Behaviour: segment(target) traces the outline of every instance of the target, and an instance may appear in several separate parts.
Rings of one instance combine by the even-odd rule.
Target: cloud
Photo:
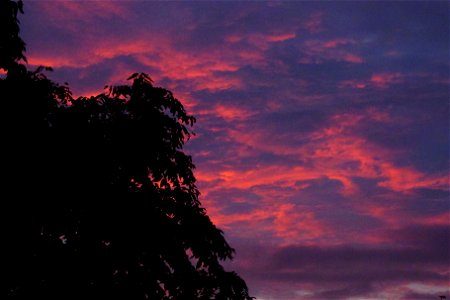
[[[303,28],[305,28],[308,32],[313,33],[318,33],[324,30],[323,20],[324,16],[323,12],[316,11],[311,14],[303,23]]]
[[[448,11],[445,3],[393,3],[388,10],[381,4],[365,2],[207,2],[185,3],[178,2],[92,1],[33,2],[27,4],[22,26],[30,64],[55,66],[52,78],[61,82],[68,81],[76,94],[96,94],[107,84],[120,84],[134,71],[148,72],[157,85],[170,89],[198,119],[195,135],[184,148],[193,156],[202,202],[212,219],[225,233],[237,250],[237,259],[231,264],[248,282],[258,299],[395,298],[419,297],[447,293],[448,261],[448,149]]]
[[[389,226],[403,227],[413,215],[418,222],[428,222],[445,208],[446,175],[424,173],[412,167],[396,165],[396,157],[405,153],[369,142],[360,130],[360,126],[383,126],[397,121],[389,112],[370,107],[364,111],[335,115],[286,113],[275,115],[273,120],[255,112],[243,118],[235,116],[245,116],[245,111],[233,113],[223,119],[233,122],[216,132],[217,149],[225,159],[217,160],[217,150],[202,157],[196,173],[203,193],[201,199],[209,207],[208,211],[216,224],[236,236],[249,235],[255,227],[259,229],[258,236],[271,237],[281,244],[300,243],[317,245],[322,243],[335,244],[350,242],[357,237],[362,243],[381,244],[387,241],[379,232]],[[230,210],[221,195],[228,191],[249,192],[259,200],[247,200],[248,206],[243,210]],[[431,193],[443,193],[443,197],[436,200],[435,209],[424,209],[431,194],[422,195],[418,192],[427,190]],[[208,148],[212,147],[200,137],[197,141]],[[320,121],[315,126],[315,119]],[[363,228],[371,233],[363,232]],[[359,224],[356,229],[353,224]]]
[[[406,191],[413,188],[428,187],[442,188],[446,186],[446,176],[431,176],[420,172],[412,168],[396,166],[391,160],[395,154],[368,142],[363,136],[356,136],[355,132],[362,122],[370,121],[376,124],[389,122],[389,116],[384,112],[371,109],[362,114],[347,114],[330,116],[329,125],[299,136],[304,140],[302,144],[295,144],[296,137],[291,133],[284,135],[277,132],[271,132],[250,128],[235,130],[229,130],[229,137],[235,140],[242,147],[250,147],[257,152],[267,152],[272,154],[285,156],[296,155],[306,161],[312,162],[312,166],[306,167],[299,164],[295,167],[284,168],[279,166],[277,171],[269,169],[251,173],[234,173],[229,177],[242,179],[237,181],[241,187],[247,187],[265,182],[275,183],[284,180],[289,180],[293,181],[305,179],[312,179],[324,176],[340,180],[348,192],[356,188],[350,179],[354,176],[379,179],[378,186],[397,191]],[[266,143],[265,138],[271,134],[277,143]],[[253,174],[256,176],[252,182]],[[269,176],[266,180],[265,173]]]
[[[280,271],[280,276],[285,276],[290,279],[290,273],[294,279],[299,275],[304,274],[303,280],[321,280],[325,281],[330,280],[338,282],[354,281],[364,277],[370,280],[385,281],[401,279],[406,280],[411,279],[415,280],[423,274],[427,274],[429,272],[421,270],[422,266],[432,265],[445,271],[445,263],[448,262],[446,251],[449,247],[442,247],[435,249],[368,249],[345,246],[343,247],[332,247],[328,248],[312,247],[289,247],[281,250],[274,256],[274,269]],[[445,273],[441,275],[430,273],[431,279],[436,279],[445,280]],[[445,234],[441,239],[448,238]],[[317,270],[319,264],[322,270]],[[302,268],[296,272],[291,271]],[[381,272],[386,275],[379,276]],[[407,276],[408,270],[412,271]],[[446,229],[448,234],[448,226]],[[413,271],[410,269],[417,269]]]
[[[254,249],[244,248],[243,260],[251,253],[256,253],[267,258],[263,261],[259,260],[247,266],[241,265],[243,272],[252,274],[260,282],[258,286],[264,286],[264,282],[273,282],[274,287],[279,286],[292,286],[291,294],[282,299],[320,299],[326,297],[343,299],[357,296],[365,298],[382,298],[395,296],[401,298],[421,291],[420,286],[428,287],[429,294],[448,293],[448,289],[442,287],[446,285],[448,278],[448,245],[432,243],[427,241],[448,241],[449,226],[429,226],[407,227],[395,232],[386,233],[393,239],[409,242],[403,246],[387,246],[375,247],[358,245],[324,246],[291,246],[274,249],[270,247]],[[295,290],[306,290],[311,286],[318,287],[302,297],[295,295]],[[428,232],[433,233],[429,239],[422,239]]]
[[[402,77],[400,73],[376,73],[378,74],[373,74],[370,79],[370,82],[376,86],[376,87],[385,88],[388,86],[401,82],[401,77]]]
[[[324,61],[329,60],[343,61],[349,63],[359,64],[364,62],[364,60],[361,56],[354,52],[358,50],[358,43],[355,39],[343,38],[341,37],[328,40],[306,40],[301,48],[303,52],[304,56],[300,58],[300,62],[304,64],[317,64],[324,63]]]

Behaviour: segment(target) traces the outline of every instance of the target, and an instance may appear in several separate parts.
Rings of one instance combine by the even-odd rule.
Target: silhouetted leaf
[[[126,79],[129,80],[136,78],[139,74],[140,73],[134,73],[129,77]]]
[[[1,274],[2,281],[0,299],[251,299],[244,281],[234,273],[225,271],[219,261],[231,259],[234,253],[219,229],[213,224],[200,203],[191,157],[182,151],[185,141],[189,138],[195,117],[188,115],[180,101],[168,90],[154,86],[151,78],[146,73],[134,73],[127,79],[132,80],[131,85],[105,86],[109,90],[99,95],[74,99],[69,88],[50,81],[42,71],[52,68],[41,66],[32,72],[19,62],[24,59],[25,45],[18,35],[19,30],[15,7],[22,11],[21,2],[0,0],[0,25],[8,29],[6,34],[0,33],[0,67],[7,71],[7,78],[0,78],[0,92],[2,96],[2,120],[6,125],[2,127],[2,190],[0,235],[2,239]]]

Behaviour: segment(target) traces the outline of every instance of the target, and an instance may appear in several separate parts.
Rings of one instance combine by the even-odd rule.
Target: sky
[[[48,76],[58,82],[68,82],[75,96],[100,94],[106,84],[123,84],[133,72],[145,72],[160,86],[171,90],[197,120],[195,135],[184,148],[194,159],[201,201],[214,223],[225,232],[225,237],[236,250],[236,257],[225,267],[235,270],[246,280],[252,296],[259,300],[334,299],[438,299],[441,294],[450,297],[449,126],[449,3],[445,1],[344,1],[245,1],[233,2],[183,1],[30,1],[25,1],[25,14],[21,16],[22,36],[27,44],[27,57],[31,68],[41,65],[51,66],[56,70]]]

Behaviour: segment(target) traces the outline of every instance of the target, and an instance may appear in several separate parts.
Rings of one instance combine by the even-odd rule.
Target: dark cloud
[[[359,296],[371,298],[377,287],[385,285],[389,286],[400,285],[410,282],[425,282],[429,281],[445,283],[448,278],[449,252],[448,244],[449,226],[421,226],[389,232],[393,238],[409,242],[408,246],[402,248],[355,246],[334,246],[330,247],[310,246],[293,246],[282,248],[274,253],[270,262],[263,265],[264,270],[256,276],[261,279],[294,284],[311,284],[322,288],[311,298],[330,298],[339,299]]]
[[[400,229],[387,231],[387,235],[397,240],[400,244],[404,244],[410,247],[414,247],[420,250],[422,254],[417,256],[416,260],[423,260],[425,263],[427,259],[434,262],[442,263],[442,266],[449,265],[450,261],[450,245],[449,241],[450,237],[450,225],[413,225]]]
[[[446,284],[449,274],[448,270],[449,260],[448,237],[450,227],[446,226],[416,226],[385,232],[391,238],[398,240],[400,245],[404,242],[403,247],[355,245],[327,246],[291,246],[280,248],[273,248],[268,245],[250,246],[240,239],[235,241],[241,250],[234,266],[255,280],[258,293],[265,282],[274,282],[278,286],[290,286],[301,291],[307,285],[318,287],[305,297],[309,299],[344,299],[352,297],[379,298],[376,293],[391,287],[406,285],[410,282],[430,282]],[[405,289],[406,294],[397,298],[412,299],[412,295],[420,295],[412,290]],[[303,299],[294,293],[280,299]],[[436,295],[436,292],[431,292],[427,295]],[[445,294],[445,288],[439,288]]]
[[[274,257],[274,269],[280,271],[287,270],[286,274],[292,274],[288,270],[297,269],[303,270],[296,275],[305,274],[304,280],[313,280],[314,277],[328,280],[345,281],[352,278],[355,280],[360,276],[377,280],[384,280],[402,278],[410,271],[412,272],[408,276],[418,278],[422,275],[428,274],[428,271],[412,270],[417,268],[420,265],[432,264],[443,267],[448,261],[448,253],[444,251],[449,249],[445,245],[439,244],[439,248],[430,248],[437,243],[433,242],[429,249],[419,249],[411,248],[398,249],[380,248],[382,249],[345,246],[325,248],[317,247],[291,247],[280,250]],[[285,273],[281,271],[280,276]],[[443,237],[448,239],[448,235]],[[445,278],[439,277],[436,273],[437,278]]]
[[[326,290],[321,292],[316,293],[310,298],[321,299],[343,299],[351,297],[368,295],[373,292],[375,288],[369,284],[362,283],[362,284],[353,285],[347,286],[343,288]]]
[[[427,293],[411,292],[408,293],[403,296],[402,299],[407,300],[411,299],[424,300],[437,299],[435,300],[441,299],[440,296],[444,296],[449,294],[449,291],[442,290],[442,292],[431,292]]]

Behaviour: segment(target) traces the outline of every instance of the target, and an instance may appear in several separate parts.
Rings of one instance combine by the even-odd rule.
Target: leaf
[[[139,74],[140,73],[134,73],[128,78],[126,79],[128,80],[135,79]]]

